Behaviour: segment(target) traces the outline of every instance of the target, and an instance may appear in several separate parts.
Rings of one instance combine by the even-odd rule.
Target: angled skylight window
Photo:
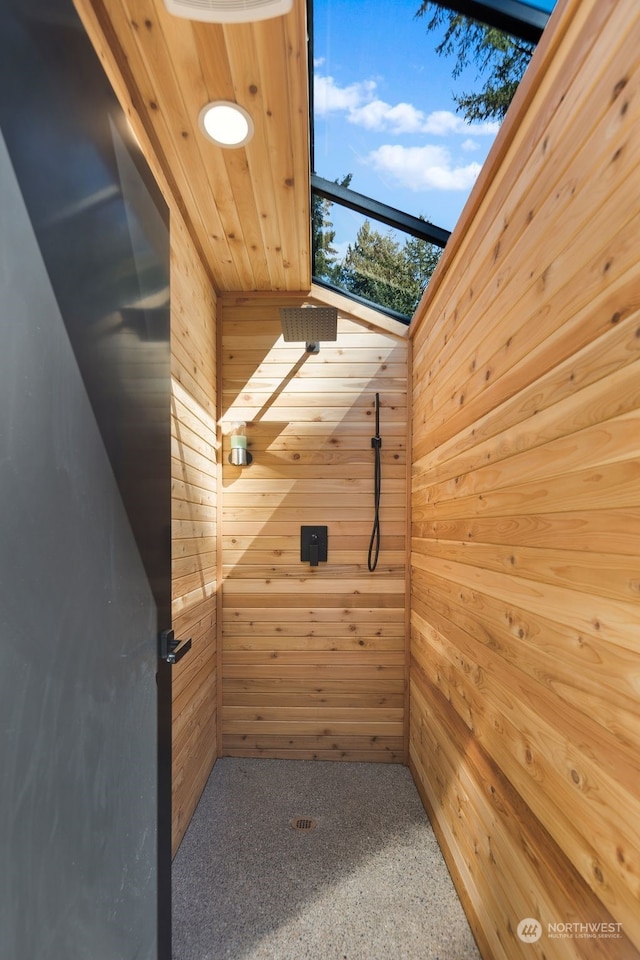
[[[414,0],[313,0],[312,54],[313,58],[313,187],[325,188],[324,196],[314,191],[314,277],[352,294],[354,289],[373,291],[389,289],[381,278],[371,277],[369,283],[358,283],[349,273],[355,262],[362,266],[362,248],[383,250],[387,260],[384,272],[392,272],[394,251],[398,278],[412,272],[417,257],[426,271],[415,299],[394,294],[373,303],[392,313],[400,302],[409,318],[469,195],[500,126],[503,111],[492,109],[492,95],[482,63],[487,51],[486,28],[466,18],[482,16],[486,22],[498,22],[518,31],[518,37],[492,29],[491,37],[500,47],[504,41],[515,89],[553,5],[553,0],[523,3],[518,0],[455,0],[450,6]],[[399,213],[398,223],[360,207],[355,213],[327,194],[330,185],[353,191]],[[404,213],[423,223],[426,233],[420,238],[400,221]]]

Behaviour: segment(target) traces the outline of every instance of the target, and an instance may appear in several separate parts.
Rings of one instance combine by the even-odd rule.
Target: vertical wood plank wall
[[[519,122],[506,122],[493,155],[493,178],[475,196],[421,307],[414,334],[413,403],[411,765],[486,958],[631,958],[640,956],[640,573],[640,361],[640,174],[640,8],[634,3],[569,2],[561,4],[555,34],[543,43],[514,108]],[[608,922],[622,938],[550,938],[547,924]],[[523,943],[516,934],[518,922],[530,916],[543,924],[539,942]]]
[[[172,444],[172,613],[174,630],[178,638],[192,637],[192,650],[173,668],[173,848],[175,852],[187,827],[216,757],[217,724],[216,707],[217,656],[216,605],[217,574],[216,559],[217,492],[216,421],[216,297],[182,221],[176,212],[171,221]]]
[[[255,461],[245,469],[228,464],[228,437],[224,440],[222,512],[223,558],[223,754],[238,756],[402,761],[405,684],[405,641],[407,340],[340,315],[338,343],[322,343],[319,355],[306,354],[304,344],[283,343],[279,312],[280,305],[300,305],[300,299],[258,295],[243,297],[222,298],[222,420],[247,420],[248,444]],[[367,551],[373,519],[373,452],[370,441],[375,432],[374,393],[380,392],[382,448],[382,544],[378,568],[373,574],[367,570]],[[328,562],[313,568],[300,562],[300,525],[328,525]]]

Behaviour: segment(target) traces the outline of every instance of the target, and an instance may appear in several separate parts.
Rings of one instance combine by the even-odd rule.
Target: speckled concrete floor
[[[435,838],[408,770],[396,765],[329,762],[226,759],[218,760],[174,863],[174,960],[395,960],[479,960],[479,954]],[[294,831],[290,821],[297,817],[315,818],[318,826],[310,832]]]

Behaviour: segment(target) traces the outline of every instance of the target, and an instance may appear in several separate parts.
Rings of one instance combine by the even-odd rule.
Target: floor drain
[[[298,831],[309,831],[315,829],[317,822],[316,820],[308,817],[296,817],[291,822],[291,826]]]

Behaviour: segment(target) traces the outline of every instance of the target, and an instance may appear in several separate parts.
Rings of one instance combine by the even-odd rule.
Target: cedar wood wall
[[[640,262],[638,258],[640,125],[639,5],[598,1],[562,4],[553,34],[542,43],[476,191],[421,308],[414,331],[413,402],[411,765],[486,958],[637,957],[640,944],[640,728],[638,708],[640,433]],[[546,924],[569,922],[620,922],[624,939],[548,939]],[[517,923],[528,916],[543,922],[543,937],[534,945],[519,941]]]
[[[221,299],[222,332],[221,367],[222,420],[248,420],[247,438],[254,461],[247,469],[228,464],[228,437],[224,440],[222,511],[223,604],[222,753],[238,756],[404,761],[405,683],[407,345],[406,337],[367,328],[367,324],[339,315],[337,343],[322,343],[318,356],[305,353],[304,343],[283,343],[279,306],[301,304],[299,299],[259,294]],[[381,549],[377,571],[367,571],[367,551],[373,519],[373,452],[370,441],[375,431],[374,393],[380,392],[382,448]],[[328,525],[328,561],[315,568],[300,561],[300,525]]]
[[[217,616],[216,612],[217,566],[216,345],[216,297],[179,214],[175,210],[171,222],[172,519],[172,618],[176,638],[192,637],[192,650],[173,667],[173,847],[175,852],[187,827],[217,755]]]

